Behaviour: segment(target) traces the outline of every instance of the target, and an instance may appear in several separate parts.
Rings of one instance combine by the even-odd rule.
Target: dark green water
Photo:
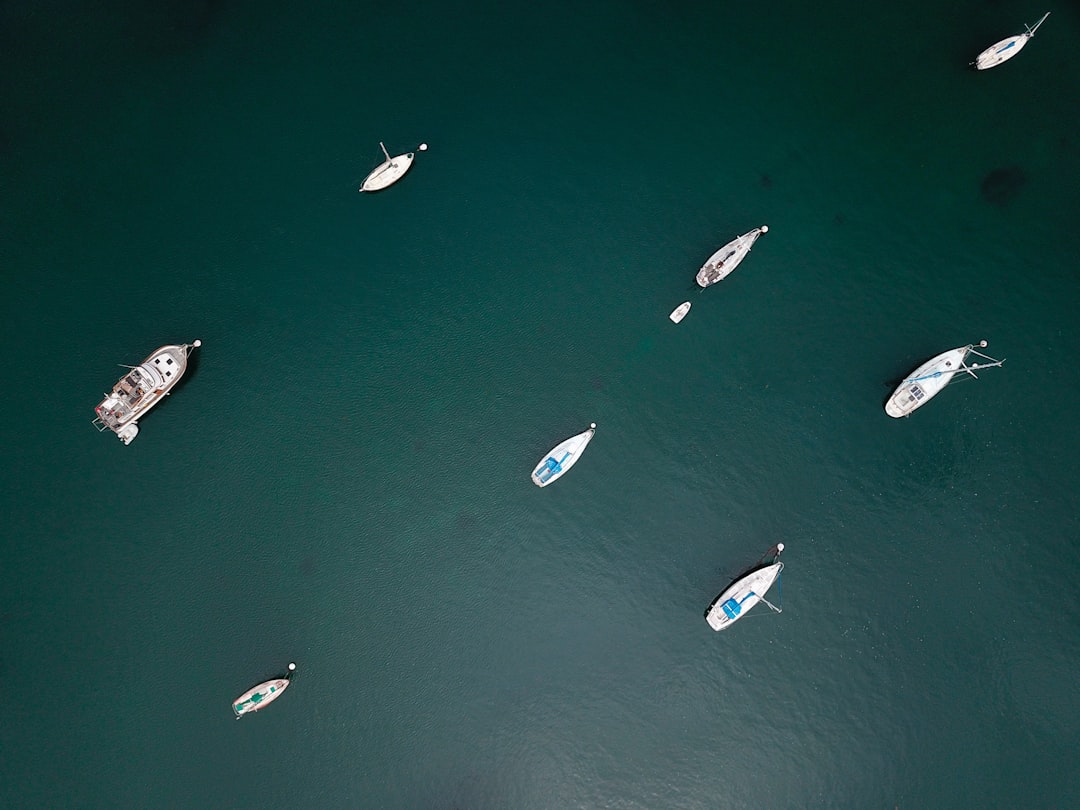
[[[1016,60],[983,74],[965,68],[978,51],[1046,11],[1014,2],[910,5],[871,10],[856,4],[493,3],[471,7],[185,2],[29,3],[0,3],[0,370],[4,384],[0,606],[0,806],[7,808],[840,808],[1077,807],[1078,799],[1080,615],[1076,504],[1080,434],[1075,425],[1080,179],[1076,6],[1060,6]],[[159,344],[204,340],[177,393],[148,416],[130,448],[89,426],[102,391]],[[984,337],[1006,366],[956,384],[909,420],[890,420],[881,408],[893,384],[931,354]],[[701,612],[732,577],[779,540],[787,544],[782,616],[762,610],[721,635],[708,629]],[[699,295],[695,269],[721,242],[764,222],[771,228],[734,276]],[[552,488],[537,490],[527,476],[541,453],[594,420],[600,428],[582,462]],[[372,197],[356,193],[383,140],[393,152],[431,143],[402,184]],[[266,712],[234,722],[229,700],[292,662],[300,665],[292,690]],[[694,307],[678,328],[665,315],[687,297]]]

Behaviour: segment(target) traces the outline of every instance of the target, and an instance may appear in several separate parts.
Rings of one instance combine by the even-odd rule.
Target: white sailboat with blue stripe
[[[531,476],[534,483],[540,487],[544,487],[556,480],[568,471],[579,459],[595,432],[596,424],[592,423],[589,429],[566,440],[555,447],[539,462]]]
[[[885,404],[885,410],[888,415],[895,418],[906,416],[923,405],[947,386],[957,373],[964,372],[977,379],[976,370],[1001,366],[1004,361],[995,359],[976,350],[974,344],[968,344],[942,353],[923,363],[901,382]],[[990,361],[989,363],[968,365],[965,360],[972,354]],[[977,346],[984,348],[989,344],[983,339]]]
[[[785,546],[781,543],[776,545],[772,563],[758,567],[736,580],[712,602],[704,615],[708,623],[716,632],[725,629],[744,616],[759,602],[763,602],[777,613],[782,612],[782,608],[778,608],[766,599],[765,595],[780,575],[785,565],[778,559]]]
[[[984,70],[997,66],[1016,55],[1034,35],[1036,31],[1047,18],[1051,12],[1047,12],[1034,26],[1029,27],[1025,25],[1026,30],[1024,34],[1009,37],[994,44],[980,53],[974,63],[977,70]]]

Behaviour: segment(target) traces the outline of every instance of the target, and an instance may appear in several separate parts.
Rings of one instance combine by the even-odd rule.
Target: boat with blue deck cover
[[[1000,41],[981,52],[973,63],[978,70],[989,69],[1000,64],[1016,55],[1034,35],[1036,31],[1050,14],[1048,11],[1032,28],[1025,25],[1026,30],[1024,34],[1013,36]]]
[[[533,481],[537,486],[544,487],[556,480],[568,471],[578,460],[594,434],[597,425],[593,422],[589,429],[566,440],[555,447],[539,462],[531,476]]]
[[[705,613],[705,619],[716,632],[725,629],[744,616],[759,602],[763,602],[779,614],[783,610],[765,599],[765,595],[783,570],[784,564],[778,560],[785,544],[781,543],[764,556],[763,560],[771,559],[770,563],[763,562],[749,572],[738,578],[712,602]]]

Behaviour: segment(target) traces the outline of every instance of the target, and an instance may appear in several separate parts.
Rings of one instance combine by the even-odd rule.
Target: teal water
[[[184,2],[28,3],[0,3],[0,320],[4,462],[0,474],[0,807],[544,808],[1075,807],[1078,801],[1080,614],[1076,503],[1080,434],[1075,427],[1080,175],[1076,7],[1059,7],[1016,60],[983,74],[965,68],[978,51],[1046,11],[1013,2],[909,5],[871,11],[852,4],[489,3],[470,7]],[[130,448],[89,426],[102,391],[159,344],[204,341],[176,394],[146,417]],[[881,406],[895,382],[931,354],[984,337],[1006,366],[954,385],[908,420],[889,420]],[[777,541],[787,545],[780,617],[761,610],[719,635],[701,617],[716,593]],[[771,230],[728,281],[699,294],[692,279],[703,258],[734,235],[766,222]],[[527,477],[545,450],[596,420],[600,427],[580,465],[541,491]],[[372,197],[355,191],[379,157],[380,139],[394,152],[431,144],[402,184]],[[228,702],[292,662],[299,664],[292,689],[268,710],[235,723]],[[677,328],[665,316],[689,297],[694,309]]]

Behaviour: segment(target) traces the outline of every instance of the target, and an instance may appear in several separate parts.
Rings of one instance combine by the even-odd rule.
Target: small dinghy
[[[1032,28],[1025,25],[1026,30],[1024,34],[1007,38],[996,43],[980,53],[973,64],[979,70],[984,70],[997,66],[1016,55],[1034,35],[1036,31],[1050,14],[1048,11]]]
[[[885,410],[888,415],[895,418],[908,415],[927,402],[942,390],[958,372],[965,372],[977,379],[976,370],[1000,366],[1004,363],[975,350],[973,343],[969,345],[952,349],[935,356],[918,367],[901,383],[886,402]],[[981,364],[966,365],[965,361],[971,353],[992,362]],[[984,348],[989,344],[984,340],[978,344],[980,348]]]
[[[778,558],[785,546],[782,542],[769,551],[759,565],[736,580],[712,602],[704,615],[708,623],[716,632],[725,629],[744,616],[759,602],[763,602],[779,614],[783,610],[773,605],[763,597],[782,572],[784,565]],[[771,563],[764,563],[765,559],[771,559]]]
[[[768,226],[763,225],[737,237],[716,251],[705,263],[698,272],[696,278],[697,283],[700,287],[705,288],[723,279],[733,272],[750,251],[755,241],[763,234],[768,232]]]
[[[371,192],[384,189],[400,180],[410,169],[414,160],[414,153],[412,152],[392,157],[388,153],[384,144],[379,142],[386,159],[367,176],[359,190],[361,192]],[[427,151],[427,143],[422,143],[418,148],[419,151]]]
[[[691,302],[688,301],[681,304],[674,310],[670,313],[669,317],[671,321],[677,324],[680,323],[691,308]]]
[[[284,678],[272,679],[259,684],[238,697],[233,703],[232,707],[237,719],[245,714],[256,712],[281,696],[290,683],[291,678],[296,669],[295,663],[289,663],[289,673]]]
[[[531,476],[534,483],[540,487],[544,487],[556,480],[568,471],[578,460],[594,434],[597,425],[593,422],[589,429],[569,438],[552,449],[538,464]]]

